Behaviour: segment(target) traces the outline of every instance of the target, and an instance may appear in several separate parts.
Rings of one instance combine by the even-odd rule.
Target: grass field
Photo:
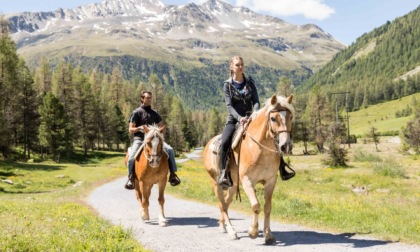
[[[379,104],[373,106],[369,106],[368,108],[349,113],[350,127],[350,134],[358,135],[363,137],[369,130],[370,128],[374,127],[378,129],[378,132],[382,132],[399,131],[401,127],[405,127],[407,123],[413,116],[403,117],[396,117],[395,115],[397,111],[401,111],[408,106],[412,106],[413,100],[413,96],[419,105],[420,101],[420,93],[404,97],[401,99]]]
[[[132,239],[129,231],[123,230],[121,226],[113,226],[106,221],[99,218],[93,210],[84,203],[84,199],[93,188],[105,182],[121,176],[126,173],[122,160],[124,155],[120,153],[98,152],[80,164],[75,164],[47,162],[39,164],[35,163],[11,163],[0,161],[0,229],[0,251],[145,251],[137,241]],[[13,181],[13,184],[7,184],[5,180]]]
[[[385,240],[420,244],[420,193],[419,189],[420,169],[420,156],[402,154],[400,145],[395,138],[382,137],[377,152],[373,144],[354,144],[349,151],[349,168],[335,168],[323,166],[321,161],[326,155],[301,155],[303,148],[297,143],[293,155],[286,157],[297,172],[297,177],[285,182],[279,180],[273,197],[272,219],[285,223],[293,223],[336,233],[348,233],[367,234]],[[0,231],[0,251],[144,251],[137,241],[131,239],[130,232],[99,218],[94,211],[83,202],[86,197],[96,186],[124,175],[126,171],[122,163],[122,153],[97,153],[80,164],[32,163],[8,163],[0,160]],[[180,165],[178,174],[183,181],[179,187],[167,187],[167,192],[179,197],[216,205],[216,198],[210,184],[210,180],[200,160],[192,160]],[[242,202],[236,201],[232,202],[232,208],[250,214],[251,210],[245,193],[241,191]],[[262,186],[257,186],[257,195],[262,200],[263,191]],[[13,186],[3,181],[13,180]]]
[[[297,176],[286,182],[279,180],[273,197],[272,219],[285,223],[295,223],[314,228],[334,232],[368,234],[378,238],[386,240],[420,244],[420,193],[419,189],[420,167],[420,156],[403,155],[399,150],[400,144],[394,142],[395,138],[383,138],[378,147],[381,152],[376,152],[374,144],[362,144],[352,145],[349,154],[350,161],[348,168],[341,168],[323,167],[321,160],[326,155],[300,155],[302,149],[299,145],[294,150],[296,154],[289,157],[293,168],[297,170]],[[216,205],[216,198],[211,187],[210,179],[204,168],[201,160],[193,160],[183,164],[179,174],[183,182],[178,188],[168,188],[169,192],[180,197]],[[232,208],[251,215],[250,205],[245,193],[241,190],[242,202],[236,201],[232,202]],[[259,186],[256,192],[263,203],[263,188]],[[398,170],[398,173],[384,172],[388,170]]]

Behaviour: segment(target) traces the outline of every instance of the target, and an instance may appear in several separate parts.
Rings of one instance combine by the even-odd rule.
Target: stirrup
[[[279,171],[280,169],[280,176],[283,181],[288,180],[294,177],[296,173],[295,172],[284,160],[284,165],[283,169],[280,168]],[[287,166],[291,171],[291,173],[289,173],[286,169]],[[283,170],[285,174],[284,175],[282,171]]]
[[[168,181],[169,183],[170,181],[171,186],[176,186],[180,184],[181,182],[178,176],[174,173],[170,173],[170,175]]]
[[[126,188],[124,189],[131,190],[135,189],[134,180],[134,176],[130,175],[132,176],[129,176],[129,177],[124,187]]]

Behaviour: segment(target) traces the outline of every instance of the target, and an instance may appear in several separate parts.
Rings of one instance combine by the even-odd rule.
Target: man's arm
[[[129,130],[128,128],[129,133],[134,133],[139,132],[144,130],[143,127],[143,126],[136,127],[136,124],[134,122],[130,122],[129,125]]]

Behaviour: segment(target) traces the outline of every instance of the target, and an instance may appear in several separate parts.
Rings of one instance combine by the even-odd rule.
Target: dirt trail
[[[247,234],[248,227],[251,222],[251,217],[234,211],[229,211],[232,222],[238,234],[239,240],[230,240],[227,234],[219,232],[218,225],[219,211],[217,207],[185,200],[181,200],[169,195],[165,195],[165,214],[168,220],[168,227],[162,227],[158,226],[158,214],[157,189],[153,191],[151,198],[150,213],[151,220],[147,222],[142,221],[140,215],[140,207],[135,196],[135,192],[122,189],[127,178],[121,178],[96,189],[90,194],[87,200],[90,205],[98,211],[99,215],[117,225],[121,225],[126,229],[132,231],[133,238],[138,240],[146,248],[157,252],[188,251],[214,251],[218,250],[227,251],[270,251],[274,250],[303,252],[314,251],[369,251],[392,252],[396,251],[413,252],[420,252],[420,246],[409,245],[400,243],[390,243],[363,236],[348,234],[334,234],[310,229],[295,225],[282,224],[272,221],[271,228],[277,241],[275,245],[265,246],[261,233],[257,239],[250,239]],[[263,223],[260,214],[260,230]]]

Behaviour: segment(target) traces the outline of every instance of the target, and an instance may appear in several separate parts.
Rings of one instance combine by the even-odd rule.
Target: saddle
[[[242,127],[241,127],[239,121],[235,126],[236,128],[233,134],[231,147],[228,151],[228,153],[232,153],[232,150],[236,148],[241,141],[244,136],[245,133],[244,128],[246,128],[250,122],[252,120],[249,120],[247,124]],[[216,166],[220,171],[219,162],[221,146],[221,139],[222,135],[220,134],[221,135],[217,135],[215,139],[210,146],[210,148],[215,158],[216,162]],[[237,160],[234,159],[235,163],[238,164]],[[230,157],[230,154],[228,154],[228,157]]]

